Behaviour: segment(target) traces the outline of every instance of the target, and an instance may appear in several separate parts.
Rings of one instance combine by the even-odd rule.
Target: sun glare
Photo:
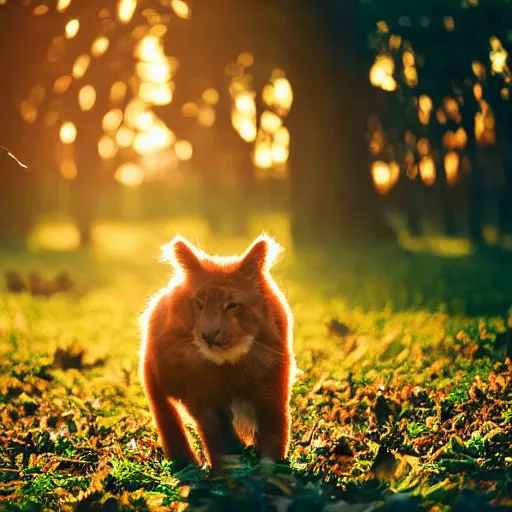
[[[57,11],[60,12],[64,12],[70,5],[72,0],[58,0],[57,5]]]
[[[190,8],[186,2],[182,0],[171,0],[171,6],[173,10],[177,16],[183,19],[189,19],[191,15],[191,11]]]
[[[65,36],[67,39],[71,39],[75,37],[76,36],[78,32],[80,27],[80,23],[78,19],[72,19],[66,24],[65,31]]]
[[[120,166],[115,173],[115,179],[124,185],[130,187],[137,187],[143,182],[144,178],[144,172],[142,168],[138,165],[132,162],[128,162]]]
[[[91,85],[86,85],[80,89],[78,97],[80,107],[82,111],[88,111],[93,108],[96,101],[96,89]]]
[[[60,130],[60,138],[63,144],[72,144],[75,140],[77,136],[77,130],[75,124],[69,121],[62,123]]]
[[[117,14],[118,18],[122,23],[126,24],[131,21],[137,7],[137,0],[118,0],[117,9]]]

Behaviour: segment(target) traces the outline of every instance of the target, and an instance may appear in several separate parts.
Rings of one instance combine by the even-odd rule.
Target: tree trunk
[[[454,202],[455,200],[453,187],[449,185],[444,162],[446,153],[443,149],[437,163],[436,167],[441,170],[443,175],[440,178],[440,192],[442,224],[444,234],[449,237],[454,237],[458,234],[457,226]]]
[[[341,9],[331,0],[316,4],[309,9],[302,4],[293,15],[295,24],[303,37],[303,46],[297,48],[291,59],[291,80],[294,91],[294,102],[289,121],[291,137],[290,160],[292,231],[295,240],[300,243],[340,243],[382,238],[389,240],[393,238],[392,230],[386,225],[379,207],[379,198],[373,187],[370,171],[368,150],[365,138],[371,93],[366,62],[364,38],[357,28],[359,24],[357,1],[346,1]]]
[[[476,249],[482,248],[485,244],[483,233],[484,186],[481,166],[478,161],[478,144],[475,133],[475,115],[479,108],[474,96],[472,89],[465,85],[462,85],[464,98],[464,103],[461,109],[462,119],[462,125],[467,135],[466,153],[469,159],[471,168],[469,177],[468,188],[468,235],[472,243]]]
[[[413,237],[418,237],[422,236],[424,232],[423,228],[421,208],[421,198],[423,190],[422,189],[424,185],[420,182],[421,178],[417,176],[414,181],[408,184],[405,201],[406,219],[406,225],[408,234]]]
[[[34,124],[24,124],[20,114],[19,103],[28,90],[32,78],[41,60],[41,43],[45,44],[46,25],[42,29],[35,16],[19,2],[10,2],[0,7],[0,42],[3,49],[0,55],[0,65],[4,72],[0,84],[0,97],[2,101],[2,116],[0,126],[0,145],[7,148],[24,163],[29,166],[29,170],[24,170],[5,154],[0,154],[0,244],[7,243],[23,245],[35,219],[37,208],[36,194],[37,160],[34,150],[37,144],[37,131]],[[36,49],[32,44],[35,40],[39,41]]]

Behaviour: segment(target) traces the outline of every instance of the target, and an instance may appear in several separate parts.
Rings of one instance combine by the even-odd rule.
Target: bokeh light
[[[86,85],[80,89],[78,97],[79,104],[81,111],[88,111],[93,108],[96,101],[96,89],[91,85]]]
[[[219,94],[217,90],[212,88],[209,88],[204,91],[202,95],[202,98],[204,102],[210,105],[215,105],[218,103],[219,99]]]
[[[192,145],[189,141],[185,140],[177,140],[175,144],[174,148],[176,155],[179,159],[183,161],[187,161],[191,159],[193,154],[193,149]]]
[[[56,7],[58,12],[63,12],[71,5],[71,1],[73,0],[58,0],[57,3],[57,7]]]
[[[91,46],[91,54],[95,57],[99,57],[105,53],[108,49],[110,44],[110,42],[108,38],[104,36],[101,36],[96,38],[93,42]]]
[[[449,151],[445,156],[444,160],[444,164],[446,176],[446,180],[449,185],[453,185],[457,182],[459,171],[460,158],[458,153],[455,151]]]
[[[375,87],[379,87],[386,91],[393,91],[396,89],[397,85],[393,75],[395,68],[395,64],[393,58],[388,55],[378,55],[370,71],[370,81]]]
[[[171,6],[176,15],[183,19],[189,19],[191,16],[191,12],[190,8],[186,2],[182,0],[171,0]]]
[[[114,108],[107,112],[104,116],[102,122],[102,127],[105,133],[115,133],[120,126],[123,120],[123,113],[119,108]]]
[[[436,169],[434,159],[430,156],[425,156],[420,160],[419,165],[419,172],[422,179],[425,185],[430,186],[435,182],[436,176]]]
[[[77,58],[73,66],[72,74],[74,78],[82,78],[85,74],[88,68],[91,59],[89,55],[83,54]]]
[[[124,185],[130,187],[137,187],[143,182],[144,178],[144,171],[142,167],[132,162],[129,162],[122,165],[116,170],[115,175],[115,179]]]
[[[131,21],[137,7],[137,0],[118,0],[117,9],[117,14],[119,21],[125,24],[129,23]]]
[[[111,159],[115,157],[119,148],[115,139],[108,135],[103,135],[100,139],[98,143],[98,154],[104,159]]]
[[[72,19],[66,24],[65,31],[65,36],[67,39],[71,39],[75,37],[76,36],[78,32],[80,27],[80,23],[78,19]]]
[[[77,134],[77,129],[74,123],[70,121],[66,121],[61,125],[60,132],[60,140],[65,144],[72,144],[76,140]]]
[[[74,180],[77,175],[77,169],[76,164],[74,158],[66,157],[61,160],[59,169],[62,176],[65,180]]]
[[[68,75],[64,75],[56,79],[54,83],[54,91],[58,94],[62,94],[66,92],[70,86],[72,82],[72,77]]]

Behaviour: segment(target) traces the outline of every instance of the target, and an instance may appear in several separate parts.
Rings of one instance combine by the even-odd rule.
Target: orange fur
[[[213,471],[218,470],[223,456],[239,452],[243,442],[255,440],[263,458],[277,460],[286,457],[290,433],[289,401],[295,366],[292,344],[293,318],[285,297],[270,275],[270,269],[281,249],[275,241],[266,235],[260,235],[243,255],[230,257],[211,256],[200,251],[180,236],[164,247],[164,256],[174,266],[176,273],[170,283],[151,300],[141,320],[142,336],[140,377],[167,457],[192,461],[198,458],[187,438],[180,409],[183,405],[196,424]]]

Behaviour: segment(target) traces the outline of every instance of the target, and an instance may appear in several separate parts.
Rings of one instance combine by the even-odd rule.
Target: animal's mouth
[[[234,364],[237,362],[248,353],[254,340],[253,335],[247,335],[233,343],[233,339],[229,337],[220,343],[216,341],[215,343],[209,344],[201,337],[194,337],[194,342],[198,348],[203,357],[217,365],[222,365],[227,363]]]
[[[229,340],[225,340],[223,341],[218,341],[211,343],[205,342],[207,345],[209,349],[214,349],[225,350],[230,346],[230,342]]]

